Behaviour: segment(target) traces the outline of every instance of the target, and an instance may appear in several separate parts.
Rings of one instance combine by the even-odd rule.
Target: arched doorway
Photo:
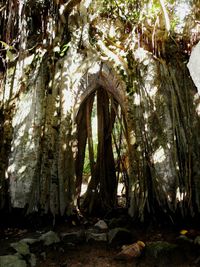
[[[90,214],[95,213],[104,213],[120,205],[127,206],[128,204],[128,180],[127,147],[126,141],[127,139],[127,130],[125,116],[120,104],[112,93],[100,86],[99,86],[88,95],[81,104],[76,118],[77,130],[78,149],[75,166],[76,170],[76,188],[79,208]],[[84,181],[87,186],[87,190],[81,197],[81,191]]]

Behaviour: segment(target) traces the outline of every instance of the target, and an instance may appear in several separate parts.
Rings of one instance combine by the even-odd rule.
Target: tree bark
[[[84,208],[90,213],[97,211],[97,207],[101,209],[102,212],[104,212],[115,207],[116,203],[117,182],[116,178],[115,169],[115,165],[113,153],[112,142],[112,132],[116,115],[111,107],[110,102],[108,94],[104,89],[101,88],[97,90],[97,106],[98,128],[98,140],[97,157],[97,161],[94,167],[93,173],[87,190],[86,195],[84,202]]]

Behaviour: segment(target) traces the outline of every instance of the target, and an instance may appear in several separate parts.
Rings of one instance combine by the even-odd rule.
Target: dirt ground
[[[105,242],[95,242],[97,241],[88,242],[84,241],[77,244],[71,243],[66,244],[62,242],[46,247],[45,248],[37,244],[31,248],[31,252],[35,254],[37,259],[36,267],[104,267],[146,267],[173,267],[177,266],[182,267],[191,267],[200,266],[200,247],[189,243],[182,245],[171,254],[166,253],[153,257],[144,251],[143,255],[139,258],[134,259],[127,261],[116,260],[116,255],[121,249],[121,245],[111,245]],[[36,238],[41,234],[53,229],[59,235],[65,232],[74,232],[84,228],[86,226],[80,225],[74,225],[66,221],[62,222],[52,229],[52,226],[38,227],[38,230],[35,224],[30,227],[6,227],[1,227],[0,232],[0,256],[14,253],[10,245],[12,242],[16,242],[24,238]],[[173,227],[149,227],[145,228],[138,225],[132,228],[138,240],[142,240],[147,246],[153,242],[163,242],[176,243],[177,238],[180,234],[181,228]],[[197,228],[194,232],[198,232]]]
[[[173,267],[177,266],[182,267],[191,267],[200,266],[200,263],[195,263],[196,258],[197,260],[196,252],[194,256],[188,249],[187,256],[184,251],[176,253],[169,258],[168,255],[164,255],[156,259],[148,256],[143,255],[139,258],[130,260],[129,261],[123,260],[116,260],[116,255],[121,249],[121,247],[113,247],[103,243],[95,243],[86,243],[72,247],[68,248],[60,246],[60,247],[48,250],[46,253],[46,259],[39,262],[38,267],[48,267],[52,266],[59,267],[83,267],[81,266],[90,267],[154,267]],[[170,240],[174,238],[174,234],[172,231],[171,233],[152,231],[152,238],[148,241],[155,240],[163,240],[163,237],[167,234],[168,236],[164,240]]]

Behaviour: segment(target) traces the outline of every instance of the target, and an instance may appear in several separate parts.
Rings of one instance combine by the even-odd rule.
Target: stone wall
[[[12,68],[8,68],[4,91],[1,99],[10,109],[12,105],[12,113],[9,118],[11,146],[8,161],[8,166],[5,166],[5,177],[0,180],[9,179],[9,189],[12,207],[27,208],[27,212],[40,211],[45,213],[50,211],[54,214],[70,213],[76,201],[75,188],[75,169],[74,164],[77,151],[76,128],[76,116],[81,104],[91,92],[100,87],[110,92],[118,101],[126,117],[128,133],[127,139],[129,163],[130,203],[129,211],[131,215],[144,220],[144,213],[155,214],[160,209],[166,212],[176,213],[177,207],[186,208],[187,212],[193,214],[195,208],[200,209],[199,158],[199,134],[200,124],[197,109],[199,97],[187,71],[185,59],[179,50],[167,50],[168,56],[161,58],[156,57],[145,45],[139,44],[134,32],[124,34],[121,22],[117,20],[115,25],[111,19],[100,18],[89,5],[94,1],[83,1],[69,16],[68,23],[71,39],[65,46],[60,46],[63,31],[56,32],[50,48],[40,47],[35,49],[34,53],[24,54]],[[103,35],[101,39],[95,34],[91,37],[91,31],[103,29]],[[62,30],[67,22],[62,20]],[[175,57],[176,53],[180,55],[180,60]],[[196,206],[190,204],[192,199]],[[191,181],[195,187],[191,189]],[[112,35],[111,28],[116,34]],[[96,37],[95,43],[91,38]]]

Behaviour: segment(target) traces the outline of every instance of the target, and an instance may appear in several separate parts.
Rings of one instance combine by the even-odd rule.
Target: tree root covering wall
[[[111,93],[122,107],[127,123],[128,134],[127,138],[129,165],[129,213],[134,217],[144,221],[146,216],[157,217],[164,213],[173,220],[176,213],[184,216],[192,216],[200,211],[200,139],[199,96],[187,70],[188,54],[185,54],[180,45],[164,35],[163,40],[154,38],[150,46],[149,38],[155,37],[155,27],[147,29],[145,22],[141,33],[141,25],[126,23],[122,19],[109,17],[98,1],[68,1],[65,5],[57,1],[53,3],[38,1],[34,8],[29,1],[25,5],[20,1],[16,6],[5,5],[0,25],[9,25],[9,36],[1,30],[2,45],[5,49],[2,72],[0,118],[1,116],[0,135],[0,201],[0,208],[7,206],[25,208],[28,213],[38,211],[45,213],[51,211],[52,215],[70,213],[76,204],[75,175],[75,161],[77,153],[77,130],[76,119],[81,103],[95,90],[101,87]],[[11,15],[19,23],[12,26],[7,18],[8,9]],[[16,37],[21,26],[23,30],[18,41]],[[12,13],[15,8],[18,13]],[[28,23],[31,27],[28,32]]]
[[[198,113],[199,97],[191,80],[186,66],[180,58],[171,59],[169,63],[167,60],[157,61],[147,51],[143,51],[145,54],[141,62],[136,65],[138,76],[136,77],[137,85],[134,94],[130,97],[129,95],[130,107],[131,125],[135,139],[132,158],[133,172],[131,181],[132,185],[130,195],[131,200],[130,211],[131,214],[143,218],[144,214],[144,210],[152,216],[165,213],[171,216],[171,220],[177,210],[183,217],[193,215],[199,210],[199,160],[199,143],[198,139],[200,127]]]

